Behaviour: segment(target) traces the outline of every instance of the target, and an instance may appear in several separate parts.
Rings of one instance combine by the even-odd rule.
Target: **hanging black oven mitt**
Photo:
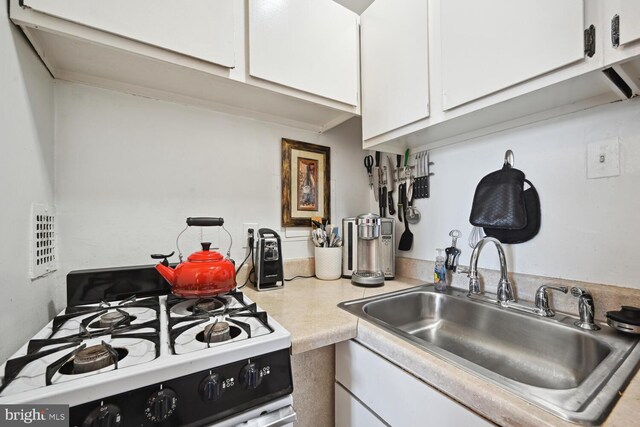
[[[479,227],[486,227],[504,230],[521,230],[527,226],[527,216],[524,197],[524,186],[525,176],[523,172],[505,163],[502,169],[491,173],[482,178],[476,189],[470,216],[470,224]]]
[[[539,196],[537,191],[530,181],[524,180],[530,186],[524,192],[524,200],[527,220],[527,224],[524,228],[517,230],[505,230],[496,228],[484,227],[484,231],[487,236],[497,238],[501,243],[512,244],[523,243],[530,240],[538,234],[541,224],[541,209]]]

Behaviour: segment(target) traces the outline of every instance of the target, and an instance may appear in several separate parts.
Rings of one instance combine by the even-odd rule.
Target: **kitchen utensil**
[[[398,218],[402,223],[403,219],[404,206],[403,202],[405,197],[405,183],[400,183],[398,189]]]
[[[379,198],[378,203],[379,201],[380,217],[386,217],[387,197],[387,166],[382,166],[378,168],[380,177],[379,180]]]
[[[403,178],[403,182],[407,182],[405,181],[408,180],[408,176],[411,174],[411,170],[408,165],[409,155],[410,150],[406,148],[404,159],[404,167]]]
[[[425,172],[426,174],[424,182],[424,197],[429,199],[430,195],[430,177],[434,175],[435,174],[430,171],[430,166],[434,164],[434,163],[430,161],[430,155],[429,151],[427,151],[425,161]]]
[[[371,189],[373,189],[373,156],[369,155],[366,155],[364,159],[364,165],[367,171],[367,172],[369,179],[369,184]]]
[[[202,241],[202,251],[195,252],[189,256],[186,262],[182,262],[173,268],[167,265],[167,256],[159,254],[150,255],[154,259],[162,259],[163,261],[156,265],[156,269],[172,287],[172,293],[183,298],[196,298],[209,297],[228,292],[235,288],[236,284],[235,266],[231,260],[226,258],[218,252],[209,250],[211,243]],[[194,226],[206,227],[215,226],[223,226],[224,222],[223,218],[200,217],[194,218],[189,217],[187,221],[187,227]]]
[[[422,198],[422,184],[424,172],[423,168],[424,166],[423,160],[425,152],[421,152],[416,154],[416,174],[414,182],[414,186],[413,197],[415,199]]]
[[[375,165],[373,169],[373,186],[374,198],[378,203],[381,191],[380,172],[380,166],[379,168],[380,160],[380,152],[376,150],[375,155]]]
[[[452,271],[456,271],[458,263],[458,259],[462,251],[456,247],[457,239],[461,237],[462,234],[459,230],[455,229],[450,231],[449,236],[453,237],[451,246],[445,249],[446,257],[445,268]]]
[[[404,218],[404,223],[405,229],[401,236],[399,241],[398,250],[407,251],[411,249],[413,240],[413,235],[409,228],[409,226],[406,215],[405,213]],[[399,190],[399,194],[402,200],[404,206],[406,195],[404,187],[407,184],[400,184],[403,188]]]
[[[620,311],[610,311],[606,313],[607,323],[612,327],[622,332],[633,334],[640,334],[640,308],[629,306],[622,306]]]
[[[473,226],[471,231],[469,235],[468,244],[471,248],[475,248],[478,243],[481,239],[485,237],[483,229],[481,227],[477,227]]]
[[[387,156],[389,166],[387,170],[388,172],[388,193],[387,191],[388,199],[388,211],[391,216],[395,215],[396,210],[395,209],[395,204],[393,198],[393,193],[395,189],[394,169],[394,165],[392,161],[391,157]]]
[[[429,151],[423,151],[415,155],[416,165],[416,170],[414,186],[414,199],[429,198],[429,178],[434,174],[430,172],[430,167],[433,163],[429,159]]]
[[[405,216],[407,220],[410,224],[416,224],[421,220],[421,215],[418,209],[413,206],[414,198],[414,183],[415,181],[413,176],[410,176],[407,193],[407,204],[408,206],[405,212]]]

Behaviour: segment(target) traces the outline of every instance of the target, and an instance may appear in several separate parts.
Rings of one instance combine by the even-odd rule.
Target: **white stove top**
[[[54,321],[49,322],[33,339],[38,340],[50,338],[67,340],[40,347],[37,353],[52,351],[45,356],[28,363],[0,393],[0,404],[17,403],[64,403],[72,406],[206,369],[254,357],[266,353],[290,347],[290,334],[267,314],[255,317],[251,315],[260,309],[250,310],[242,308],[253,303],[245,296],[242,303],[232,296],[219,297],[227,303],[226,313],[215,309],[210,317],[193,309],[193,299],[176,304],[173,296],[160,296],[158,311],[148,307],[118,305],[112,302],[108,308],[95,305],[83,306],[79,316],[68,319],[54,329]],[[69,368],[56,370],[51,376],[50,385],[46,385],[46,367],[64,357],[78,347],[80,340],[89,347],[106,343],[119,351],[118,370],[112,365],[88,373],[70,374]],[[116,307],[131,316],[130,328],[125,327],[113,335],[105,334],[81,339],[78,334],[103,332],[105,328],[97,323],[104,314],[117,312]],[[231,328],[231,340],[207,344],[201,339],[206,325],[226,321]],[[0,375],[5,375],[5,369],[10,361],[28,354],[28,342],[6,363],[0,366]],[[156,318],[159,322],[158,349],[152,339],[147,339],[147,335],[153,335],[155,328],[139,326],[151,325]],[[184,328],[182,333],[172,338],[169,329]],[[167,298],[172,310],[167,311]],[[261,317],[267,320],[267,326],[262,323]],[[122,357],[121,349],[126,349],[126,354]],[[94,311],[84,313],[84,308]],[[74,362],[72,357],[65,364]]]

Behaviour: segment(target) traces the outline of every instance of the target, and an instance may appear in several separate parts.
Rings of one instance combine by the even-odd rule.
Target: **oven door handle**
[[[294,409],[291,405],[287,406],[271,412],[237,425],[237,427],[281,427],[294,422],[297,421],[297,415]]]

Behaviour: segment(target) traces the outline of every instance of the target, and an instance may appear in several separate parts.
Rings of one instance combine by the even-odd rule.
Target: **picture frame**
[[[282,171],[281,204],[282,208],[281,221],[283,227],[311,227],[311,218],[319,217],[330,221],[330,147],[282,138],[281,146],[282,156]]]

